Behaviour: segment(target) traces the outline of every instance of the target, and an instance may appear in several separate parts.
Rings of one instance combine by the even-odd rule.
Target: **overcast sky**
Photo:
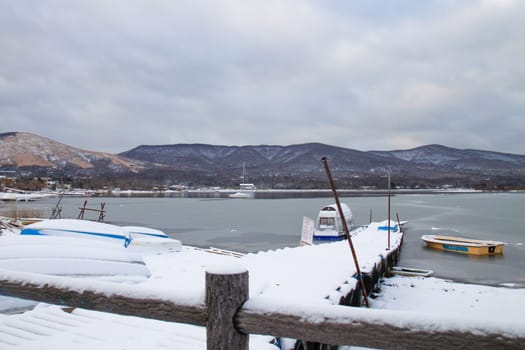
[[[285,145],[316,142],[361,150],[382,150],[405,149],[433,143],[459,148],[471,148],[525,154],[525,1],[379,0],[375,1],[211,0],[36,1],[0,0],[0,132],[27,131],[84,149],[117,153],[145,144],[205,143],[221,145]]]

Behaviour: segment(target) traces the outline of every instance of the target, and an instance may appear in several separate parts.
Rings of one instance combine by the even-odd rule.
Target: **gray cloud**
[[[261,0],[237,1],[46,1],[0,3],[0,115],[4,131],[29,131],[86,149],[119,153],[141,144],[159,144],[195,142],[230,145],[320,142],[362,150],[408,148],[433,142],[460,148],[477,148],[525,154],[522,136],[525,132],[525,67],[521,62],[525,54],[525,4],[520,1],[404,1],[392,3],[381,1],[335,1],[324,2]]]

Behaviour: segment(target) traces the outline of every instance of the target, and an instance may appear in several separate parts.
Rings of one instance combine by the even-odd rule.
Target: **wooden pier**
[[[187,305],[167,300],[132,297],[116,293],[106,294],[94,291],[87,285],[81,293],[77,282],[75,289],[63,288],[64,280],[51,277],[46,283],[28,283],[16,275],[11,277],[0,271],[0,294],[25,298],[72,307],[79,307],[94,310],[205,326],[207,330],[207,350],[248,350],[249,334],[265,334],[302,340],[295,349],[330,349],[329,344],[353,345],[386,349],[436,349],[451,348],[474,349],[525,349],[525,329],[521,329],[519,335],[501,333],[495,325],[485,322],[460,331],[452,328],[458,321],[458,317],[423,317],[415,313],[349,307],[338,305],[292,305],[288,303],[268,305],[262,298],[249,298],[248,271],[230,273],[206,272],[206,305]],[[353,296],[360,294],[354,290],[344,298],[350,304],[354,304]],[[396,253],[392,252],[392,257],[385,260],[394,262]],[[371,286],[374,273],[370,273],[370,282]],[[465,319],[466,324],[472,323],[472,319]],[[378,266],[377,274],[382,269]]]

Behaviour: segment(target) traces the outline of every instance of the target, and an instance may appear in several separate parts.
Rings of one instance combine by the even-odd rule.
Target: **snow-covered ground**
[[[347,240],[328,244],[280,249],[237,257],[213,253],[184,245],[180,251],[158,251],[135,249],[130,245],[129,254],[139,254],[151,274],[148,279],[123,283],[118,278],[113,281],[95,276],[76,278],[16,271],[12,264],[9,269],[0,269],[0,279],[21,278],[32,283],[63,285],[79,290],[89,289],[107,293],[116,292],[137,297],[161,298],[191,305],[204,305],[205,271],[216,266],[233,263],[241,265],[249,271],[250,297],[257,299],[259,303],[270,304],[316,305],[337,304],[341,296],[356,285],[355,270]],[[76,309],[68,314],[56,306],[39,304],[35,309],[17,314],[0,314],[0,349],[41,349],[56,345],[61,348],[138,349],[146,348],[205,349],[205,328]],[[518,333],[525,338],[525,325],[521,325],[525,306],[525,289],[501,288],[462,284],[431,278],[394,277],[385,279],[378,297],[371,300],[371,306],[378,309],[412,311],[433,315],[466,315],[478,320],[516,320]],[[386,255],[387,233],[377,229],[380,224],[374,224],[352,238],[362,271],[369,271]],[[0,247],[10,251],[11,256],[16,256],[17,245],[12,243],[12,233],[0,237]],[[250,349],[270,349],[269,337],[251,337]],[[1,299],[0,304],[4,310],[25,308],[25,304],[15,299]],[[399,232],[391,232],[391,250],[400,245],[402,236]],[[69,253],[81,252],[84,246],[79,238],[77,246],[69,246]],[[40,257],[55,257],[60,252],[48,250],[40,253]],[[121,253],[127,249],[120,247]]]
[[[164,349],[201,350],[206,348],[206,328],[196,326],[92,311],[81,309],[68,310],[64,311],[61,307],[40,303],[34,309],[21,313],[9,315],[0,315],[0,349],[100,349]],[[253,336],[250,339],[250,349],[265,350],[278,349],[270,343],[271,337]]]
[[[459,283],[447,280],[434,278],[410,277],[395,276],[390,278],[386,278],[381,285],[381,291],[376,299],[371,299],[372,308],[395,310],[412,311],[435,315],[444,315],[471,316],[479,320],[486,320],[506,322],[510,320],[514,322],[525,322],[525,289],[519,289]]]

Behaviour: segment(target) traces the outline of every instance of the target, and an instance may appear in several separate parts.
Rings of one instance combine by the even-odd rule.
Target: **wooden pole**
[[[84,213],[86,209],[87,201],[86,199],[84,202],[84,204],[82,208],[79,208],[80,210],[79,216],[76,218],[79,219],[83,220],[84,218]]]
[[[328,164],[327,158],[324,157],[320,160],[322,161],[333,193],[336,203],[337,208],[342,222],[344,231],[351,251],[359,281],[361,286],[362,293],[365,301],[365,305],[369,308],[368,298],[365,284],[364,283],[360,269],[356,253],[351,238],[346,220],[343,213],[337,192]]]
[[[234,318],[237,311],[249,297],[249,283],[248,270],[241,272],[226,274],[206,272],[206,306],[208,311],[207,332],[207,350],[226,350],[230,349],[241,350],[248,350],[249,344],[249,335],[238,331],[234,322]]]
[[[101,203],[101,208],[99,212],[99,220],[97,221],[101,222],[104,222],[105,213],[104,206],[105,208],[105,203]]]
[[[390,181],[390,173],[388,176],[388,221],[387,225],[388,229],[388,237],[387,250],[390,250],[390,228],[391,210],[391,200]]]

